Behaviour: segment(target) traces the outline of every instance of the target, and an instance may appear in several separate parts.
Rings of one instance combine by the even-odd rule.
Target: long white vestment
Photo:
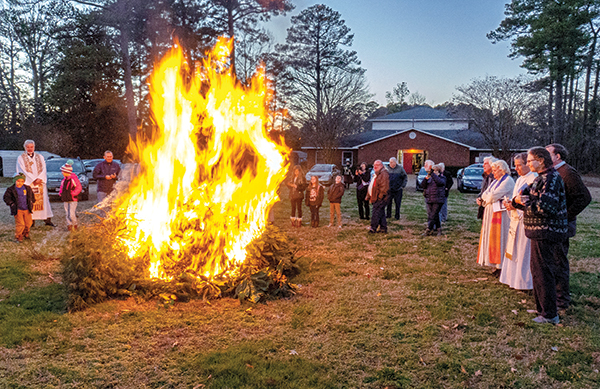
[[[532,277],[530,267],[530,241],[525,235],[523,221],[523,211],[519,210],[509,210],[511,222],[509,235],[514,235],[514,239],[509,239],[507,245],[512,243],[512,247],[508,247],[504,257],[502,270],[499,281],[515,289],[522,290],[529,290],[533,289]],[[524,188],[532,183],[538,175],[534,171],[519,177],[516,182],[511,199],[520,194]]]
[[[47,176],[45,160],[41,154],[35,153],[31,157],[25,152],[17,158],[17,165],[16,169],[17,173],[23,173],[26,177],[25,184],[31,187],[35,195],[34,211],[32,216],[33,220],[44,220],[53,216],[46,184],[47,182]],[[33,185],[33,181],[39,178],[43,182],[38,185]]]

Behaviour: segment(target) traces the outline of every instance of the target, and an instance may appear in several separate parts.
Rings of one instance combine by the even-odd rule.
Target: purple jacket
[[[439,203],[443,204],[446,198],[445,193],[446,178],[442,175],[437,175],[432,173],[430,177],[423,180],[421,185],[424,190],[424,195],[427,203]]]

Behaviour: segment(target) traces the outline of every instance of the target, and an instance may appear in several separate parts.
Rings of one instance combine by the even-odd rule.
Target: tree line
[[[368,119],[426,104],[426,98],[417,92],[411,94],[405,82],[399,83],[386,94],[387,106],[373,102],[357,53],[351,49],[354,36],[340,13],[323,4],[312,5],[293,16],[284,42],[278,45],[263,23],[276,15],[285,15],[295,8],[291,0],[5,0],[0,2],[0,139],[3,148],[20,149],[23,139],[35,138],[41,149],[84,158],[99,156],[104,149],[112,149],[118,157],[123,153],[130,137],[152,128],[147,81],[155,63],[177,41],[191,62],[198,61],[220,36],[232,37],[234,43],[229,63],[240,83],[246,84],[258,66],[262,65],[274,92],[269,129],[284,132],[289,146],[296,148],[308,144],[320,147],[325,158],[333,155],[340,137],[370,129]],[[528,77],[506,78],[489,76],[458,87],[452,100],[438,106],[458,116],[468,116],[496,156],[503,156],[526,140],[543,144],[558,142],[577,152],[571,162],[583,171],[596,170],[600,162],[599,123],[600,56],[598,45],[600,0],[513,0],[506,5],[505,18],[488,36],[492,43],[510,40],[512,57],[523,59],[522,65],[529,73]]]

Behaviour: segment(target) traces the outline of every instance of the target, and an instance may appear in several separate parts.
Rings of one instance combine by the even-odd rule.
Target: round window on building
[[[417,135],[415,132],[410,132],[409,134],[409,138],[411,139],[415,139]]]

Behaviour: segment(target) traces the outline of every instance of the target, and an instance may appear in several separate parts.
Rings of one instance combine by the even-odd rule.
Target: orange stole
[[[489,240],[489,251],[490,263],[495,264],[500,264],[502,255],[501,248],[502,219],[502,212],[495,212],[492,217],[490,229]]]

